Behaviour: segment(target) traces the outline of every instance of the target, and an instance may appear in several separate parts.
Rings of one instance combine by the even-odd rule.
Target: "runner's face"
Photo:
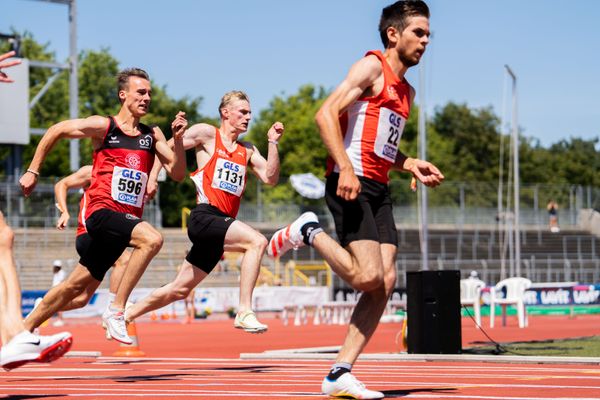
[[[122,91],[121,93],[124,99],[123,105],[127,107],[134,117],[140,118],[144,116],[148,113],[152,94],[150,82],[146,79],[134,76],[130,76],[128,82],[128,88]]]
[[[245,100],[235,100],[227,107],[228,113],[227,117],[230,125],[239,133],[246,132],[251,119],[251,111],[249,103]]]
[[[403,64],[408,67],[411,67],[418,64],[425,51],[426,47],[429,42],[430,31],[429,30],[429,22],[428,18],[421,16],[408,17],[408,24],[404,31],[400,34],[397,46],[399,57]]]

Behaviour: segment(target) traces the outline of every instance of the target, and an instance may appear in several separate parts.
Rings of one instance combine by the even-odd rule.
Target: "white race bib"
[[[245,166],[227,160],[222,158],[218,158],[215,167],[212,183],[212,187],[235,195],[239,197],[242,195],[244,188],[246,170]]]
[[[113,172],[112,185],[112,189],[111,193],[114,200],[120,203],[138,207],[142,207],[143,202],[146,190],[146,186],[148,178],[147,174],[138,170],[115,166]]]
[[[374,151],[376,155],[390,162],[395,162],[396,157],[400,140],[405,124],[406,120],[401,116],[395,112],[387,108],[381,107],[379,116],[377,134],[374,147]]]

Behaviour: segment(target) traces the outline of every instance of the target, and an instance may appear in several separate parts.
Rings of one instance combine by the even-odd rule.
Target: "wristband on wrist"
[[[35,171],[31,169],[28,169],[25,171],[31,173],[37,177],[39,177],[39,172]]]
[[[273,144],[278,145],[278,141],[276,140],[268,140],[268,144],[269,143]]]

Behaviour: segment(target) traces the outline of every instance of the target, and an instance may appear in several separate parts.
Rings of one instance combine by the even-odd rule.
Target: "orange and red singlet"
[[[246,183],[247,155],[246,148],[237,141],[236,148],[231,152],[226,149],[222,142],[219,130],[216,128],[215,139],[215,146],[213,155],[204,167],[193,172],[190,176],[196,186],[197,192],[197,204],[209,204],[216,207],[224,213],[234,218],[236,217],[240,206],[241,197],[244,191]]]
[[[380,51],[368,51],[365,56],[374,55],[381,61],[384,78],[384,85],[382,91],[375,96],[358,98],[340,117],[340,124],[343,135],[345,150],[352,164],[356,175],[371,179],[381,183],[387,184],[389,180],[388,173],[396,158],[399,143],[405,124],[410,112],[410,86],[405,79],[400,79],[393,71]],[[330,156],[327,165],[327,176],[332,172],[339,172],[339,168]]]

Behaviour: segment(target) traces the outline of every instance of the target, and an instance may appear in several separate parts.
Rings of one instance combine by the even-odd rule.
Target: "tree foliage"
[[[498,183],[501,145],[503,149],[504,180],[508,174],[510,138],[499,134],[499,119],[490,108],[473,109],[464,104],[449,103],[434,110],[427,126],[427,158],[439,167],[453,185],[443,185],[430,193],[430,205],[447,205],[449,198],[455,198],[458,205],[461,182],[473,188],[481,188],[479,195],[468,197],[474,206],[493,206],[496,200],[493,186]],[[260,190],[263,203],[295,203],[310,205],[310,201],[301,198],[288,183],[290,174],[310,172],[321,178],[324,174],[327,154],[313,117],[329,93],[321,87],[304,85],[294,94],[274,96],[267,108],[259,111],[246,139],[254,143],[263,155],[267,154],[267,131],[276,120],[285,123],[285,133],[279,144],[281,167],[281,183],[275,187],[263,190],[257,187],[257,179],[249,179],[244,201],[255,202]],[[600,186],[600,155],[597,150],[598,138],[587,140],[576,138],[565,139],[546,148],[531,138],[520,137],[520,174],[522,183]],[[114,115],[119,108],[115,78],[120,64],[105,47],[99,50],[83,50],[79,56],[79,116],[84,117],[92,115]],[[220,121],[200,114],[198,110],[202,101],[201,97],[176,99],[168,95],[165,86],[153,82],[153,95],[151,112],[142,122],[158,125],[169,139],[171,135],[170,122],[179,110],[185,111],[190,125],[203,121],[217,126]],[[41,100],[31,110],[31,127],[46,128],[69,117],[68,72],[63,71]],[[167,179],[160,187],[160,202],[165,226],[179,225],[181,207],[193,207],[195,200],[195,189],[190,179],[177,183]],[[69,141],[60,141],[48,156],[41,171],[44,176],[61,177],[69,173]],[[399,149],[411,157],[418,157],[418,106],[414,104],[410,117],[406,124]],[[30,33],[23,33],[22,54],[32,60],[59,62],[48,44],[38,43]],[[405,204],[416,201],[416,196],[408,189],[410,175],[393,173],[394,182],[391,187],[394,201]],[[44,68],[30,68],[30,96],[34,96],[55,72]],[[89,140],[80,140],[81,164],[91,163],[91,146]],[[32,136],[31,143],[24,148],[23,161],[27,166],[41,137]],[[196,168],[194,151],[187,153],[188,171]],[[10,146],[0,146],[0,160],[9,154]],[[0,51],[7,51],[6,44],[0,44]]]

